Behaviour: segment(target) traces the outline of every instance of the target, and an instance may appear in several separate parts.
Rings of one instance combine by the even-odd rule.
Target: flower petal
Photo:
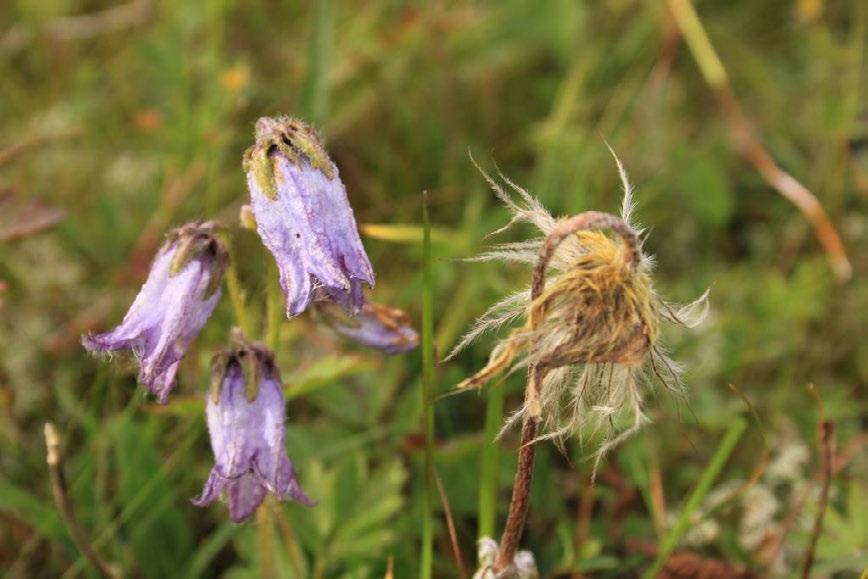
[[[223,491],[227,479],[219,474],[217,466],[211,470],[207,480],[199,497],[190,500],[195,506],[204,507],[211,503],[219,497]]]
[[[250,517],[263,501],[266,495],[266,488],[251,474],[247,474],[238,478],[228,480],[226,484],[226,497],[230,516],[234,522],[241,522]]]

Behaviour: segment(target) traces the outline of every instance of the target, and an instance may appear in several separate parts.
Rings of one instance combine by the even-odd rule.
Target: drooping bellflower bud
[[[262,502],[268,491],[281,500],[288,498],[309,506],[316,504],[305,493],[297,479],[285,445],[285,403],[278,370],[274,364],[273,354],[263,346],[247,343],[239,331],[234,331],[231,348],[215,356],[212,366],[212,380],[206,407],[208,428],[215,462],[201,494],[192,502],[198,506],[206,506],[224,494],[232,520],[239,522],[248,518]]]
[[[419,336],[412,327],[410,317],[405,311],[366,300],[358,316],[350,316],[333,303],[328,301],[315,301],[316,310],[330,327],[343,336],[369,347],[391,354],[407,352],[417,347],[419,343]]]
[[[189,346],[213,311],[220,298],[220,286],[228,258],[226,250],[214,232],[215,224],[210,222],[188,224],[172,232],[154,260],[148,278],[119,326],[106,333],[83,336],[82,343],[90,352],[132,351],[140,364],[139,380],[149,391],[158,396],[161,403],[165,403],[174,384],[178,366]]]
[[[356,222],[337,168],[328,156],[314,130],[302,121],[285,117],[270,118],[262,117],[256,124],[256,143],[245,152],[243,164],[251,196],[251,205],[260,237],[274,256],[280,273],[280,281],[286,301],[286,314],[290,318],[302,313],[313,299],[313,290],[323,287],[331,299],[353,314],[358,313],[363,304],[363,284],[374,285],[373,270],[358,233]]]

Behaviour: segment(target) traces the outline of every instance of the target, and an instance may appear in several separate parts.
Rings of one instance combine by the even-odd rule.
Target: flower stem
[[[497,571],[506,570],[513,562],[515,553],[519,545],[528,510],[535,457],[535,447],[534,440],[536,436],[537,421],[528,415],[524,420],[522,428],[521,445],[519,453],[518,463],[508,517],[500,543],[499,555],[495,565]]]
[[[232,256],[227,267],[225,275],[227,289],[237,323],[243,332],[248,338],[252,335],[250,323],[245,306],[244,294],[239,281],[237,271],[234,262],[234,256]]]
[[[282,296],[276,264],[269,265],[267,290],[265,344],[273,352],[275,352],[280,342],[280,332],[284,314],[282,307]]]
[[[275,565],[273,544],[272,525],[268,506],[266,502],[263,502],[256,511],[256,518],[258,542],[260,558],[259,565],[259,571],[263,579],[273,579],[275,576]]]
[[[521,538],[528,510],[535,457],[535,441],[540,413],[539,392],[547,370],[536,363],[528,366],[528,379],[525,395],[525,402],[531,410],[523,421],[518,463],[508,517],[500,543],[498,558],[495,564],[495,571],[502,572],[511,566]],[[550,231],[542,245],[533,273],[531,288],[530,326],[534,331],[539,323],[539,311],[533,305],[542,294],[545,286],[545,275],[548,265],[560,243],[569,236],[583,230],[598,228],[610,228],[622,237],[627,254],[626,261],[634,268],[639,261],[639,243],[635,232],[621,219],[606,213],[587,211],[561,221]]]
[[[424,421],[425,445],[423,497],[423,527],[421,553],[420,579],[431,579],[433,571],[433,450],[434,443],[433,370],[433,285],[430,228],[430,221],[427,192],[423,196],[423,298],[422,333],[422,398]]]

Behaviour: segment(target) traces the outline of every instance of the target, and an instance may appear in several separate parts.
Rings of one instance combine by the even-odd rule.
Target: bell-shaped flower
[[[396,354],[410,351],[419,345],[419,336],[412,326],[409,315],[403,310],[365,300],[361,312],[355,316],[349,316],[331,301],[315,301],[315,308],[325,322],[338,333],[345,337],[388,354]]]
[[[271,118],[263,117],[256,124],[256,143],[245,152],[243,164],[251,196],[251,205],[259,235],[276,260],[286,303],[286,315],[291,318],[303,312],[310,304],[315,288],[324,288],[332,299],[354,315],[363,305],[363,284],[374,286],[373,269],[360,239],[356,222],[337,168],[328,156],[314,130],[302,121],[284,117]]]
[[[154,260],[148,278],[119,326],[106,333],[83,336],[82,343],[90,352],[132,351],[140,364],[139,380],[149,391],[158,396],[161,403],[165,403],[174,384],[178,366],[187,349],[213,311],[220,298],[220,286],[228,258],[225,248],[214,233],[215,224],[209,222],[188,224],[172,232]]]
[[[285,443],[285,403],[278,370],[274,364],[273,354],[262,345],[249,345],[237,330],[233,336],[233,347],[215,356],[212,366],[212,380],[206,407],[207,421],[215,462],[201,494],[192,502],[198,506],[205,506],[225,494],[230,516],[236,522],[243,521],[253,514],[269,492],[282,500],[288,497],[298,502],[311,506],[315,504],[302,489],[287,454]]]

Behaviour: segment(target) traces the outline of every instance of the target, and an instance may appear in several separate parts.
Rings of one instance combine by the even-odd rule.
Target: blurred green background
[[[383,577],[392,557],[395,578],[417,575],[422,514],[421,353],[388,357],[347,344],[306,316],[284,324],[278,362],[290,392],[288,450],[317,508],[273,503],[269,521],[232,525],[222,504],[199,510],[191,505],[213,463],[202,408],[210,355],[226,341],[234,316],[225,298],[182,364],[179,386],[168,407],[158,407],[135,386],[135,364],[122,356],[107,364],[88,356],[78,344],[80,333],[116,325],[134,296],[165,230],[193,219],[217,218],[233,225],[247,195],[240,161],[259,115],[285,114],[304,117],[320,130],[348,188],[365,243],[377,273],[376,300],[405,308],[421,323],[421,191],[429,193],[434,231],[435,347],[440,359],[473,320],[500,297],[529,283],[530,271],[520,266],[460,262],[494,241],[484,237],[509,219],[467,156],[527,187],[556,215],[588,210],[618,211],[621,189],[606,141],[619,153],[637,187],[637,218],[651,229],[645,248],[658,257],[657,287],[665,297],[686,302],[711,287],[711,316],[698,330],[666,332],[674,357],[688,367],[684,398],[658,391],[647,395],[651,425],[608,458],[591,490],[589,447],[540,445],[531,512],[523,544],[534,551],[543,577],[631,577],[647,564],[732,421],[742,414],[751,423],[680,544],[697,556],[751,569],[759,576],[795,576],[816,508],[818,406],[805,385],[815,383],[827,419],[836,423],[839,460],[817,556],[817,576],[854,577],[868,562],[868,463],[864,454],[868,368],[868,109],[865,104],[868,9],[864,2],[811,0],[701,0],[695,5],[747,115],[779,164],[816,193],[841,235],[855,271],[850,282],[836,283],[807,219],[759,176],[733,143],[726,121],[662,3],[637,0],[464,2],[141,0],[119,5],[102,0],[8,0],[0,9],[0,566],[11,577],[97,576],[78,552],[52,503],[44,456],[43,422],[54,421],[61,434],[71,495],[78,517],[102,555],[135,577]],[[467,567],[475,565],[487,392],[439,398],[436,404],[436,460]],[[238,230],[236,250],[251,312],[261,320],[270,258],[253,234]],[[482,365],[495,341],[490,335],[435,372],[438,396]],[[505,434],[493,477],[499,534],[508,504],[518,436]],[[458,577],[440,501],[436,500],[434,577]],[[504,382],[507,414],[520,403],[523,380],[519,372]],[[768,552],[793,512],[796,519],[772,562]],[[519,227],[496,240],[521,240],[533,232]],[[755,486],[739,486],[765,464]]]

